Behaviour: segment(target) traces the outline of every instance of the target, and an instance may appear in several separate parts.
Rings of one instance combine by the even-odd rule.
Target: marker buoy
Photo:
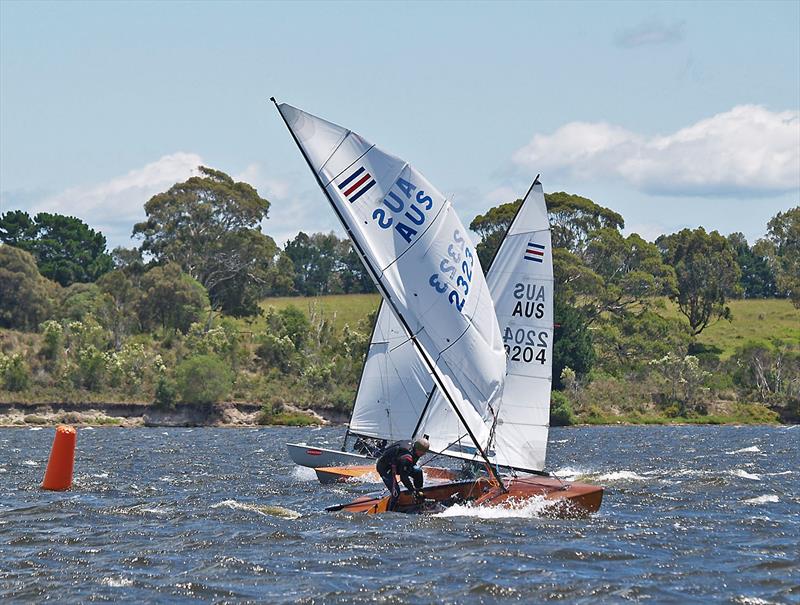
[[[57,427],[44,479],[42,485],[42,489],[61,491],[69,489],[72,482],[75,449],[77,436],[77,432],[74,427],[61,425]]]

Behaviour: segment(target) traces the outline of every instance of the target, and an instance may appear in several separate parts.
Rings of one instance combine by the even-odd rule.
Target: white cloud
[[[198,154],[178,152],[162,157],[156,161],[105,182],[89,186],[70,188],[62,192],[46,197],[32,206],[31,212],[53,212],[77,217],[106,235],[110,248],[119,245],[131,246],[130,237],[133,224],[144,219],[143,205],[154,195],[198,173],[197,168],[205,163]]]
[[[679,42],[683,39],[685,22],[681,21],[675,21],[671,23],[666,23],[659,20],[649,20],[636,26],[619,31],[615,37],[616,45],[626,48],[632,48],[649,45],[671,44]]]
[[[511,187],[503,185],[494,189],[485,194],[484,199],[486,202],[492,206],[508,203],[520,198],[523,194]]]
[[[679,196],[722,195],[741,197],[783,193],[800,190],[800,111],[773,112],[761,106],[743,105],[703,120],[670,134],[661,136],[645,136],[611,124],[576,122],[566,124],[550,135],[536,134],[529,144],[514,153],[513,160],[517,165],[545,173],[557,173],[574,180],[602,181],[617,177],[645,193]]]
[[[249,183],[258,190],[260,195],[271,201],[274,199],[285,199],[290,191],[290,185],[288,181],[281,179],[270,177],[266,175],[262,166],[257,163],[252,163],[245,168],[242,172],[233,176],[234,180]]]

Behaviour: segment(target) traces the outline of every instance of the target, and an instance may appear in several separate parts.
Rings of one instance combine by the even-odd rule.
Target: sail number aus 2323
[[[447,258],[442,259],[439,266],[442,275],[435,273],[430,276],[429,283],[439,294],[447,295],[450,303],[456,307],[458,311],[462,313],[469,292],[474,261],[474,257],[465,240],[457,229],[453,235],[453,242],[449,244]],[[455,281],[455,288],[451,288],[446,282],[447,279],[451,283]]]

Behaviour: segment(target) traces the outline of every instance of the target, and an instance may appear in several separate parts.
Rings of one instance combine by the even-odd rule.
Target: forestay
[[[377,317],[361,377],[349,426],[349,430],[353,433],[392,441],[410,439],[434,382],[430,374],[399,321],[395,318],[390,306],[382,302]]]
[[[508,371],[502,401],[495,409],[497,418],[492,446],[488,454],[494,463],[523,470],[539,471],[543,469],[545,461],[549,420],[552,356],[553,322],[553,278],[551,240],[543,189],[538,179],[529,191],[495,257],[488,274],[488,283],[494,302],[508,360]],[[429,405],[417,434],[430,434],[433,449],[455,457],[471,459],[478,458],[466,438],[465,429],[443,400],[435,396]],[[487,430],[491,430],[494,418],[486,417]]]
[[[506,357],[491,297],[467,231],[446,199],[415,169],[402,160],[384,152],[355,133],[285,104],[279,104],[278,108],[320,183],[388,302],[392,305],[405,329],[415,337],[433,372],[471,428],[480,426],[489,406],[497,403],[501,397],[506,370]]]

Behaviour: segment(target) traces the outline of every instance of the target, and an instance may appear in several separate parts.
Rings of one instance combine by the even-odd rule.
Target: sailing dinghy
[[[585,513],[599,508],[603,489],[537,476],[544,461],[549,410],[550,354],[552,350],[552,267],[549,279],[531,268],[524,278],[515,275],[513,258],[505,271],[501,262],[496,278],[503,306],[497,315],[468,233],[448,202],[420,173],[403,161],[384,152],[355,133],[286,104],[275,103],[295,141],[386,302],[437,386],[418,424],[416,433],[430,435],[433,450],[450,457],[483,462],[489,476],[426,487],[426,498],[442,504],[459,500],[490,506],[538,497],[553,500]],[[534,232],[515,232],[513,225],[503,246],[533,264],[544,265],[549,245],[549,230],[540,183],[531,188],[542,197],[541,228]],[[513,388],[515,403],[504,406],[503,388],[506,381],[506,351],[510,370],[508,379],[546,381],[547,403],[536,405],[533,415],[527,402],[531,394],[522,384]],[[365,498],[333,509],[378,513],[388,510],[388,498]],[[400,496],[400,512],[420,512],[408,493]],[[503,318],[504,330],[501,338],[497,317]],[[506,424],[509,430],[502,440],[498,435]],[[500,466],[512,473],[501,477]]]
[[[413,350],[400,324],[394,317],[388,305],[382,303],[372,336],[356,397],[348,434],[353,433],[383,438],[395,428],[400,428],[402,432],[396,433],[388,441],[411,440],[434,392],[433,381],[418,356]],[[372,460],[358,462],[351,459],[346,462],[313,466],[319,480],[323,484],[363,479],[369,475],[375,475],[375,481],[380,482]],[[535,232],[542,222],[540,212],[532,212],[526,207],[531,204],[544,204],[536,195],[526,195],[507,229],[501,244],[511,232]],[[497,252],[487,268],[487,281],[496,309],[504,289],[492,272],[502,265],[495,263]],[[460,474],[453,471],[425,466],[426,479],[454,479]],[[552,262],[545,259],[543,251],[532,249],[533,262],[541,262],[543,276],[552,280]],[[448,427],[447,434],[458,441],[464,430],[455,422],[454,427]],[[530,405],[546,405],[548,418],[543,419],[546,424],[549,417],[549,400],[542,402],[539,396],[525,401]],[[504,334],[504,340],[514,347],[513,334]],[[444,404],[439,413],[448,414],[450,408]],[[510,268],[515,271],[527,268],[518,264]],[[453,424],[452,420],[440,419],[440,423]],[[414,402],[426,402],[421,410]],[[520,353],[527,356],[533,354],[527,350]],[[507,254],[499,254],[502,263]],[[509,350],[511,357],[517,352]],[[504,271],[510,270],[507,262]],[[526,276],[523,270],[519,277]],[[549,384],[546,393],[549,398]]]
[[[356,395],[353,410],[341,451],[303,444],[289,443],[287,448],[292,459],[296,464],[313,468],[370,465],[362,472],[344,471],[339,478],[348,478],[374,471],[374,461],[377,456],[367,454],[365,449],[356,454],[346,451],[350,438],[354,437],[355,449],[359,450],[359,443],[368,440],[375,442],[391,442],[411,439],[426,402],[433,389],[434,382],[422,359],[418,355],[400,323],[394,316],[390,306],[382,302],[375,320]],[[324,484],[338,479],[329,473],[317,473]]]

